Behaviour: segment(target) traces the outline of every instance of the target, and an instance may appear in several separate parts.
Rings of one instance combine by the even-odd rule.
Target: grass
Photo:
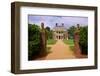
[[[58,41],[53,39],[52,39],[48,39],[47,41],[47,45],[53,45]],[[49,46],[47,46],[47,53],[51,53],[50,49],[52,48]]]
[[[51,50],[51,47],[47,47],[47,53],[51,53],[50,48]]]
[[[73,52],[74,48],[74,43],[73,39],[69,39],[69,40],[64,39],[63,41],[64,43],[69,45],[70,48]]]
[[[50,45],[55,44],[57,41],[58,40],[50,39],[48,41],[47,39],[47,44]]]
[[[66,45],[67,44],[71,46],[74,46],[74,42],[73,39],[69,39],[69,40],[64,39],[63,41]]]

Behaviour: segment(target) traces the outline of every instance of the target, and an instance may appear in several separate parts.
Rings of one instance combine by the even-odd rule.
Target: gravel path
[[[58,40],[55,45],[52,46],[50,50],[52,52],[50,53],[45,57],[41,58],[39,58],[39,60],[42,59],[48,60],[57,59],[71,59],[75,58],[74,54],[72,50],[70,50],[69,45],[65,44],[62,40]]]

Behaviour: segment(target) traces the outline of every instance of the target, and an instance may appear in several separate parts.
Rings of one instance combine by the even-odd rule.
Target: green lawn
[[[52,45],[56,43],[58,41],[53,39],[48,39],[47,41],[47,45]],[[50,49],[52,48],[49,46],[47,48],[47,53],[51,53]]]
[[[50,40],[47,40],[47,45],[51,45],[56,43],[57,40],[52,39],[48,39]]]
[[[64,39],[63,42],[66,44],[68,44],[71,50],[74,50],[74,43],[73,39],[69,39],[69,40]]]
[[[69,39],[69,40],[64,39],[63,41],[65,44],[69,44],[70,46],[74,46],[74,42],[73,39]]]

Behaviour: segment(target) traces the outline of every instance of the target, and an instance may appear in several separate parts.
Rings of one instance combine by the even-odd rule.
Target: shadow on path
[[[49,60],[62,59],[75,59],[76,58],[73,51],[70,49],[69,45],[65,44],[62,40],[59,40],[55,43],[57,44],[52,45],[51,50],[50,48],[51,53],[49,53],[45,56],[37,59],[35,60]]]

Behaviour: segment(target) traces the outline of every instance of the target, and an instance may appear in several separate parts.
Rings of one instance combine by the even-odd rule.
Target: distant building
[[[66,28],[65,28],[63,23],[60,25],[57,24],[59,23],[56,23],[54,28],[53,29],[53,37],[55,40],[59,40],[66,39],[68,40],[68,33]]]

